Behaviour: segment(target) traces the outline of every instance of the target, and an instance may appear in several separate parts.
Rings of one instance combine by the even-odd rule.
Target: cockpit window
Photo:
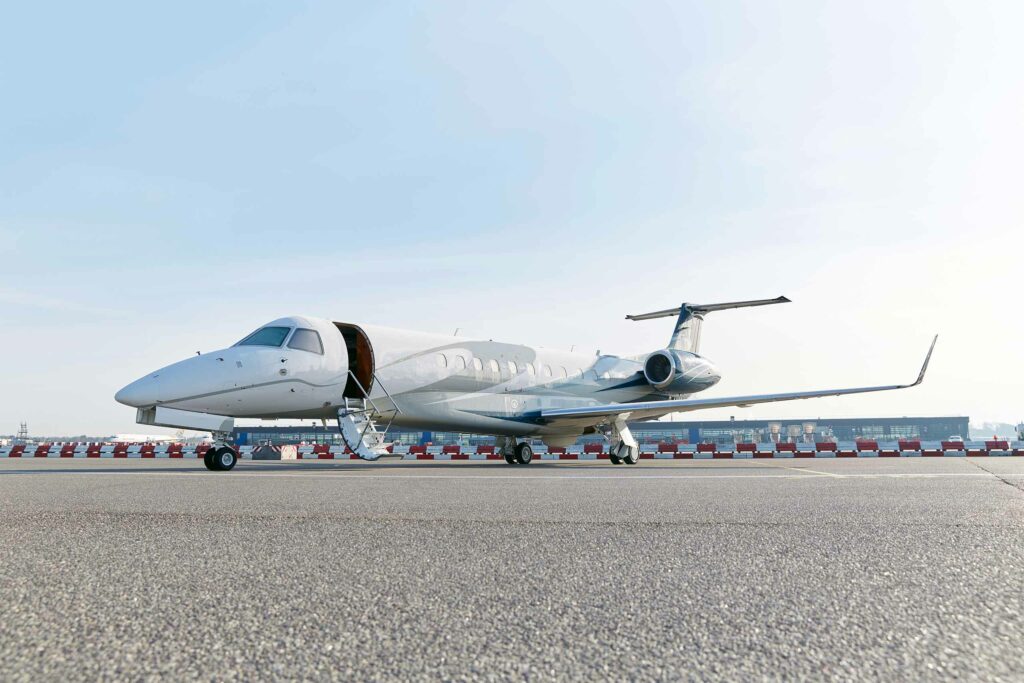
[[[287,346],[292,349],[302,350],[322,355],[323,349],[321,339],[319,335],[315,330],[301,328],[296,330]]]
[[[253,333],[236,344],[236,346],[257,346],[280,347],[283,343],[291,329],[290,327],[278,326],[268,326]]]

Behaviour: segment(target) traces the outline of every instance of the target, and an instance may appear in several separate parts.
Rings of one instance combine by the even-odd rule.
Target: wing
[[[660,417],[670,413],[722,407],[746,407],[757,404],[833,396],[894,390],[916,386],[922,383],[937,339],[937,334],[932,342],[916,380],[910,384],[904,384],[768,394],[701,399],[670,400],[603,405],[587,407],[547,410],[541,412],[541,419],[548,424],[563,424],[576,427],[603,424],[618,416],[634,421]]]

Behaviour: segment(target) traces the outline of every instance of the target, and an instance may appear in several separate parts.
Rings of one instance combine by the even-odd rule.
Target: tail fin
[[[728,309],[786,303],[791,301],[783,295],[774,299],[769,299],[713,304],[696,304],[682,303],[680,307],[636,315],[627,315],[626,319],[637,321],[654,319],[678,315],[676,325],[671,339],[667,348],[697,353],[699,348],[701,327],[704,315],[710,312]]]

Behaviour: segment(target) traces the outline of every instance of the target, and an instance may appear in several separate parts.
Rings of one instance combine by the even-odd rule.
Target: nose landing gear
[[[213,471],[230,471],[236,464],[238,459],[238,455],[234,448],[226,444],[227,439],[214,434],[215,439],[213,445],[208,449],[204,455],[204,463],[207,469]]]

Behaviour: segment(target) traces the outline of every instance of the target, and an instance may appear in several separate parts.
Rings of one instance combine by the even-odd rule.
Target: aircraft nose
[[[157,385],[158,381],[156,377],[149,376],[135,381],[120,389],[115,395],[115,400],[120,403],[128,406],[136,408],[155,405],[157,401]]]

